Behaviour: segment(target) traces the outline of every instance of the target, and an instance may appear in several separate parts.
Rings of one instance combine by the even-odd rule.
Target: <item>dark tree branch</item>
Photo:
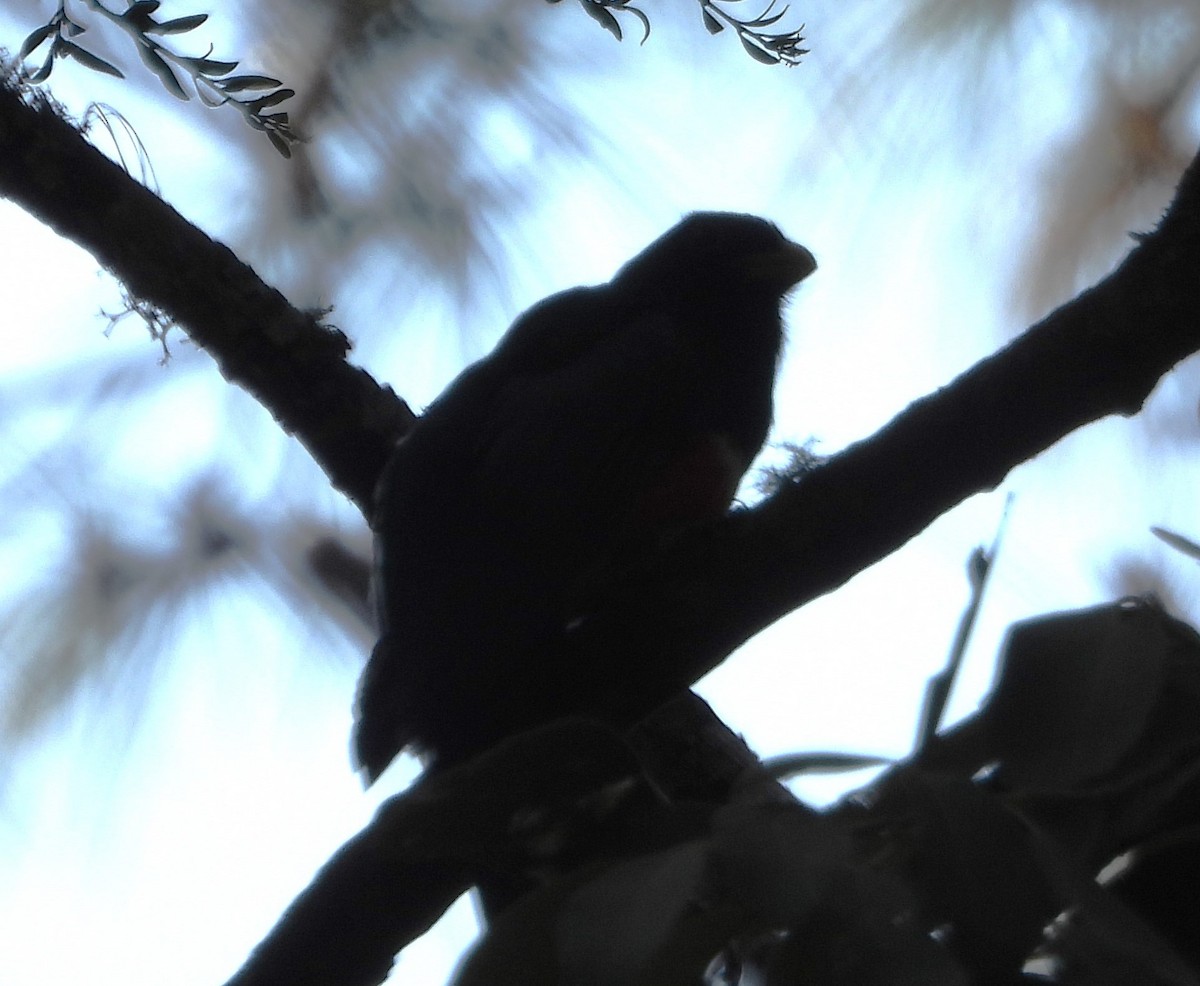
[[[1200,348],[1200,162],[1197,158],[1183,175],[1174,202],[1154,232],[1136,237],[1140,242],[1115,272],[942,389],[914,403],[877,434],[854,445],[754,509],[741,512],[647,560],[644,571],[615,581],[569,647],[604,659],[576,658],[578,668],[603,670],[579,685],[581,696],[607,695],[595,711],[632,721],[718,665],[733,649],[785,614],[834,589],[906,543],[939,516],[975,493],[995,489],[1010,471],[1081,426],[1111,414],[1136,414],[1163,374]],[[637,682],[613,696],[612,681]]]
[[[0,191],[66,238],[85,248],[137,298],[161,310],[214,358],[225,378],[247,390],[273,414],[285,431],[301,441],[338,487],[367,514],[376,479],[397,437],[408,429],[413,417],[404,402],[344,359],[351,346],[345,336],[292,307],[280,293],[266,285],[226,247],[212,240],[96,150],[42,97],[7,84],[0,87]]]
[[[425,931],[484,873],[518,872],[530,866],[545,868],[544,847],[553,845],[553,858],[571,854],[571,845],[594,852],[595,833],[616,814],[646,799],[638,762],[617,734],[595,723],[567,720],[508,740],[476,759],[445,772],[423,778],[407,792],[386,802],[366,829],[343,846],[320,871],[227,986],[372,986],[385,980],[397,952]]]

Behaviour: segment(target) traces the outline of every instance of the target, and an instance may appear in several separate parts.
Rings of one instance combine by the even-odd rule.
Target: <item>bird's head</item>
[[[612,284],[639,294],[642,286],[648,291],[681,291],[691,296],[756,295],[775,302],[816,269],[816,260],[806,248],[787,239],[772,222],[749,214],[719,212],[698,212],[688,215],[621,268]]]

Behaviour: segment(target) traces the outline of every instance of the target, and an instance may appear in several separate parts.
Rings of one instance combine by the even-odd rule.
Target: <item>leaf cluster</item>
[[[710,34],[719,34],[728,27],[732,27],[746,52],[754,59],[764,64],[796,65],[809,50],[802,47],[804,27],[778,32],[770,30],[785,16],[790,8],[787,4],[777,8],[777,0],[769,0],[767,7],[759,15],[746,18],[739,17],[712,0],[699,0],[704,24]],[[616,14],[630,14],[639,21],[643,31],[641,44],[649,38],[651,27],[649,17],[629,0],[579,0],[584,11],[619,41],[623,39],[623,30]],[[727,4],[740,3],[744,0],[723,0]],[[562,0],[546,0],[550,3],[558,3]]]
[[[957,986],[1046,982],[1104,984],[1139,982],[1195,986],[1200,980],[1200,907],[1196,903],[1200,835],[1200,635],[1147,599],[1128,599],[1093,609],[1053,614],[1014,625],[1002,650],[996,684],[979,712],[823,813],[787,798],[763,771],[748,771],[719,804],[667,798],[620,735],[590,720],[566,720],[516,736],[468,763],[428,777],[384,806],[372,825],[335,856],[230,984],[380,983],[395,951],[424,931],[469,884],[507,888],[509,901],[459,968],[455,986],[502,982],[733,983]],[[861,767],[872,758],[792,758],[774,772]]]
[[[701,0],[703,21],[710,34],[718,34],[728,26],[735,31],[742,46],[751,57],[764,64],[777,64],[796,65],[809,50],[802,47],[804,25],[792,30],[775,32],[767,29],[774,27],[789,11],[788,5],[777,8],[777,0],[770,0],[767,7],[757,16],[744,19],[738,17],[711,0]],[[744,0],[725,0],[729,3],[740,3]]]
[[[459,971],[458,986],[515,978],[527,982],[599,981],[647,983],[721,982],[801,983],[847,984],[1088,983],[1158,982],[1195,985],[1200,969],[1194,885],[1179,899],[1180,871],[1195,876],[1200,836],[1200,636],[1149,600],[1131,599],[1089,610],[1052,615],[1015,625],[1005,645],[996,684],[981,712],[825,814],[739,794],[696,820],[695,808],[677,804],[637,805],[615,811],[606,824],[623,832],[674,832],[666,844],[647,850],[629,836],[593,839],[590,862],[552,879],[504,912]]]
[[[283,87],[281,81],[261,74],[232,74],[240,63],[212,58],[212,49],[202,56],[181,55],[158,39],[187,33],[207,22],[208,14],[196,14],[165,20],[154,19],[161,0],[135,0],[123,11],[110,10],[101,0],[82,0],[83,6],[130,36],[144,65],[156,75],[167,91],[184,101],[190,98],[180,78],[189,78],[198,98],[209,107],[229,105],[241,112],[248,125],[264,133],[282,156],[290,157],[292,144],[300,140],[285,111],[267,112],[295,94],[295,90]],[[48,79],[56,59],[68,58],[91,70],[117,78],[125,78],[123,71],[78,41],[89,28],[67,11],[68,0],[60,0],[57,10],[48,21],[27,35],[19,51],[19,61],[23,63],[40,50],[46,50],[39,66],[24,73],[29,82],[41,83]]]

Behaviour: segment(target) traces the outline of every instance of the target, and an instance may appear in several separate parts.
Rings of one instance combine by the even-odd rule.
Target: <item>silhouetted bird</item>
[[[580,588],[595,572],[614,568],[674,530],[716,519],[727,511],[740,479],[764,442],[772,419],[772,388],[782,341],[780,306],[786,292],[816,268],[812,255],[763,219],[736,213],[692,213],[621,268],[608,284],[567,290],[536,304],[516,321],[491,354],[458,375],[399,445],[379,484],[376,518],[376,596],[382,632],[360,683],[354,749],[358,763],[372,782],[407,745],[439,764],[461,760],[524,728],[577,711],[569,684],[574,670],[557,657],[555,644],[581,612]]]

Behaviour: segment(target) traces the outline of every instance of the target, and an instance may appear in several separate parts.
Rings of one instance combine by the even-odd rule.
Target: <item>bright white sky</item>
[[[516,312],[554,289],[601,279],[691,208],[730,208],[767,214],[816,253],[821,267],[789,308],[791,348],[778,385],[777,440],[817,438],[826,452],[868,435],[906,405],[995,349],[1018,325],[1003,301],[1028,218],[1022,190],[1044,162],[1020,148],[1040,147],[1071,119],[1066,96],[1076,65],[1053,17],[1045,16],[1020,68],[1043,80],[1036,102],[1005,105],[1012,117],[993,129],[947,99],[884,129],[845,105],[888,86],[886,75],[831,98],[828,71],[855,38],[818,3],[804,7],[814,54],[793,72],[756,66],[727,38],[672,35],[680,21],[664,22],[643,48],[584,31],[596,53],[563,97],[589,110],[609,143],[614,183],[586,167],[552,170],[537,212],[521,222],[522,245],[503,298],[480,303],[469,331],[458,334],[454,309],[422,295],[425,334],[370,333],[412,298],[387,278],[388,256],[343,281],[337,298],[290,295],[296,304],[337,304],[334,321],[358,341],[364,365],[419,407],[469,358],[481,355]],[[174,659],[154,678],[143,721],[80,712],[13,764],[0,809],[0,983],[215,986],[228,978],[316,869],[412,771],[406,763],[366,795],[349,769],[347,749],[357,657],[264,596],[215,588],[184,630]],[[1192,527],[1188,486],[1165,477],[1155,502],[1129,481],[1131,457],[1147,440],[1131,423],[1112,421],[1091,427],[1012,476],[1001,491],[967,502],[891,558],[761,635],[703,683],[702,691],[762,755],[829,748],[903,756],[910,744],[926,678],[941,667],[967,596],[964,566],[972,547],[992,540],[1007,489],[1019,494],[954,709],[961,716],[979,700],[1005,627],[1016,618],[1107,598],[1095,574],[1123,544],[1190,575],[1184,564],[1148,543],[1147,524]],[[0,265],[7,273],[5,379],[90,357],[96,372],[129,354],[151,367],[159,352],[132,323],[105,339],[98,307],[118,308],[115,289],[91,259],[0,202]],[[164,196],[190,219],[239,246],[246,197],[285,165],[249,156],[237,120],[198,129],[202,109],[61,65],[52,91],[77,114],[93,98],[113,104],[133,123],[151,155]],[[196,356],[177,344],[176,362],[154,371],[165,380],[161,410],[129,425],[105,455],[106,481],[121,475],[131,502],[220,452],[254,488],[257,439],[218,433],[227,388],[215,375],[185,372]],[[470,928],[470,908],[460,905],[442,928],[404,954],[397,982],[443,980]],[[4,450],[20,461],[70,419],[13,420],[4,415]],[[37,564],[50,530],[16,538],[0,524],[0,558],[9,572]],[[500,124],[497,133],[519,166],[541,167],[537,149]],[[23,28],[0,13],[0,40],[14,50],[36,17],[22,9]],[[306,497],[355,532],[353,514],[320,489]],[[548,20],[585,15],[565,4],[544,9]],[[825,799],[834,789],[814,783],[803,791]]]

